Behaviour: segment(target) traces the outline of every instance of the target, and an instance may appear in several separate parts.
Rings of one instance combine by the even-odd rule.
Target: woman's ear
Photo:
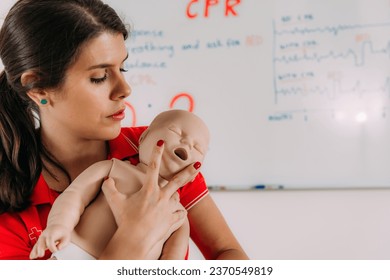
[[[31,88],[27,90],[27,95],[39,106],[46,105],[48,102],[48,97],[47,93],[43,90],[41,89],[35,88],[32,86],[38,79],[38,77],[35,72],[31,71],[27,71],[22,74],[21,78],[21,82],[22,86],[26,88]]]

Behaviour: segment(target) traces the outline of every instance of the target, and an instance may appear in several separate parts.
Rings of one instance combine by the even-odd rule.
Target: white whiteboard
[[[282,0],[267,1],[255,0],[197,0],[112,0],[107,2],[132,26],[133,34],[127,43],[129,53],[127,78],[134,91],[128,100],[129,107],[124,125],[146,125],[159,112],[172,107],[192,110],[206,121],[211,131],[212,143],[202,170],[209,185],[227,185],[242,188],[259,184],[282,184],[287,188],[390,187],[390,0],[330,0],[326,1]]]

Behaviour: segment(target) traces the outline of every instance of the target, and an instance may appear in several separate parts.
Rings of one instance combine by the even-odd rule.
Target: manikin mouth
[[[183,148],[178,148],[174,150],[175,155],[180,158],[180,159],[184,161],[188,159],[188,155],[186,150]]]

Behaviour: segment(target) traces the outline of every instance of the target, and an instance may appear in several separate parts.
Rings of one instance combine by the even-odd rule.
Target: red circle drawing
[[[129,102],[125,101],[125,105],[129,108],[132,114],[132,125],[130,126],[136,126],[136,115],[134,107]]]
[[[194,100],[192,96],[190,94],[186,93],[181,93],[177,95],[171,100],[169,107],[172,109],[177,101],[179,99],[183,98],[187,98],[189,102],[189,106],[188,110],[189,112],[193,112],[194,106]]]

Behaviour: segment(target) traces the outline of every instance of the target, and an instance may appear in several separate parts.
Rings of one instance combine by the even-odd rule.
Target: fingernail
[[[195,162],[197,163],[194,163],[193,167],[197,170],[201,167],[201,163],[199,162]]]
[[[157,146],[160,147],[164,144],[164,140],[160,140],[157,142]]]

